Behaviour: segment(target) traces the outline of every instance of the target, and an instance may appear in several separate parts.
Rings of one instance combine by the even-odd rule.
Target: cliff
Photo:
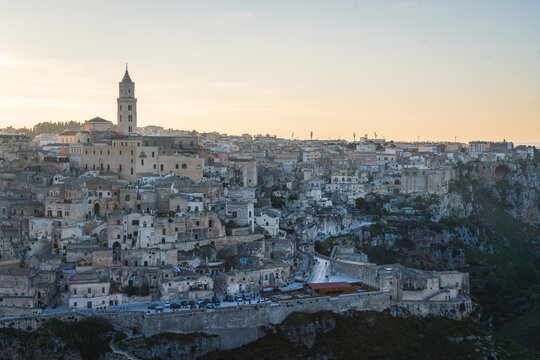
[[[517,345],[506,342],[491,334],[488,329],[471,322],[459,322],[441,318],[426,318],[422,319],[411,317],[401,310],[398,316],[393,316],[388,312],[348,312],[344,314],[323,313],[309,314],[293,313],[265,337],[235,350],[210,352],[204,359],[210,360],[229,359],[342,359],[356,358],[377,359],[445,359],[468,358],[505,358],[536,359],[538,354]]]

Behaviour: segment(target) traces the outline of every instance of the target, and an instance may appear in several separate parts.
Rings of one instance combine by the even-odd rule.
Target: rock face
[[[289,343],[297,347],[302,346],[311,349],[315,343],[317,335],[327,333],[335,328],[336,324],[336,320],[333,317],[328,319],[324,319],[316,320],[307,324],[287,325],[279,325],[277,328]]]
[[[463,175],[468,176],[482,184],[489,193],[503,205],[504,209],[516,219],[530,225],[540,225],[540,167],[535,163],[523,160],[519,160],[511,163],[503,163],[473,164]],[[502,168],[506,170],[502,172],[498,171]]]
[[[4,330],[0,335],[0,359],[24,360],[29,359],[45,360],[62,358],[65,360],[78,360],[83,358],[79,352],[67,349],[64,343],[58,339],[52,338],[49,341],[48,346],[42,346],[32,334],[29,334],[25,337],[19,335],[14,332],[7,332]]]
[[[439,213],[439,217],[449,217],[464,218],[468,217],[471,213],[473,209],[471,202],[465,202],[461,196],[454,192],[450,192],[441,197],[440,206],[438,207]]]
[[[208,335],[200,333],[186,334],[163,333],[146,338],[135,338],[129,339],[120,344],[121,348],[138,358],[145,359],[150,359],[157,358],[166,360],[171,359],[193,360],[204,356],[211,351],[218,350],[220,347],[219,337],[215,335]]]

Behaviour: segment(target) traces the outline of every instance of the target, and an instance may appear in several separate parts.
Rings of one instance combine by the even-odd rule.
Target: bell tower
[[[127,64],[126,65],[126,70],[122,80],[119,84],[119,96],[117,100],[117,131],[119,135],[127,135],[136,133],[137,125],[137,117],[135,92],[134,89],[135,85],[129,76]]]

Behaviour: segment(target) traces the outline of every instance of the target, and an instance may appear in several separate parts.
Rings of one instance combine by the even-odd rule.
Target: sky
[[[274,134],[282,137],[309,138],[311,130],[316,139],[357,139],[365,134],[397,140],[507,140],[519,143],[540,142],[540,0],[479,1],[306,0],[240,1],[232,0],[154,1],[0,0],[0,126],[28,127],[43,121],[81,121],[100,116],[116,123],[116,102],[118,87],[127,62],[138,100],[138,126],[158,125],[168,128],[238,134]]]

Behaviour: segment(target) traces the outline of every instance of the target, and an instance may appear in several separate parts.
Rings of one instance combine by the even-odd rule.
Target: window
[[[131,111],[132,109],[132,105],[128,105],[128,110]]]
[[[162,163],[160,166],[160,170],[163,171],[164,171],[164,166]]]
[[[188,166],[184,163],[183,165],[182,163],[182,169],[186,169],[187,167]]]
[[[73,290],[73,294],[76,295],[77,294],[77,290],[75,287]]]

